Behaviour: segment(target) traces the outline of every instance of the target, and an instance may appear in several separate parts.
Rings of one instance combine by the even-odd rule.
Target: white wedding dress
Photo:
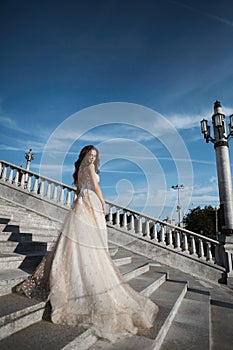
[[[48,298],[52,306],[51,321],[56,324],[81,325],[85,327],[91,327],[97,336],[114,341],[120,337],[138,332],[152,327],[158,308],[154,303],[131,288],[126,282],[112,260],[108,251],[107,238],[107,229],[101,203],[92,187],[90,179],[84,168],[81,184],[80,193],[66,219],[54,250],[47,279],[49,278],[49,294]],[[26,281],[26,287],[21,288],[28,297],[34,296]]]

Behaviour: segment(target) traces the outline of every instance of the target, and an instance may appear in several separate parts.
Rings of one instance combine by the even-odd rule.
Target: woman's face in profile
[[[92,149],[93,150],[89,151],[86,157],[88,165],[89,164],[93,164],[95,162],[97,155],[97,154],[96,150]]]

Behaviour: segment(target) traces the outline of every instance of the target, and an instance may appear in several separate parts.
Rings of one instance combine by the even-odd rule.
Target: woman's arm
[[[94,189],[101,202],[104,214],[105,216],[106,214],[106,206],[101,189],[99,185],[98,184],[96,177],[95,168],[94,164],[90,164],[88,167],[93,186]]]

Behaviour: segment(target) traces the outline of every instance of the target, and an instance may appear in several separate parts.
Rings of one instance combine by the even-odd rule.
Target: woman
[[[49,281],[49,294],[48,298],[52,306],[51,321],[57,324],[80,325],[91,327],[96,335],[113,341],[124,335],[135,334],[139,331],[152,327],[158,309],[156,305],[147,298],[139,294],[127,284],[112,260],[108,251],[107,240],[107,230],[105,220],[106,208],[101,189],[98,184],[99,178],[98,174],[99,156],[98,150],[91,144],[82,149],[78,159],[75,163],[74,182],[77,188],[77,198],[65,221],[53,252],[45,265],[49,265],[49,268],[45,266],[39,267],[33,278],[33,283],[43,287],[46,283],[41,283],[41,272],[43,272],[43,281]],[[27,296],[32,296],[36,289],[29,288],[27,280],[18,290],[22,289]],[[39,278],[35,279],[36,273]]]

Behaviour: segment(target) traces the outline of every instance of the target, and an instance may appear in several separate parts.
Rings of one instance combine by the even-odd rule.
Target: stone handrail
[[[107,214],[106,216],[107,224],[128,232],[142,239],[149,240],[157,244],[166,246],[166,247],[181,253],[213,263],[223,263],[219,259],[218,254],[220,243],[216,240],[211,239],[183,228],[133,210],[118,205],[106,200],[107,208]],[[63,206],[70,208],[76,196],[74,187],[65,185],[65,184],[40,175],[4,161],[0,161],[0,181],[6,182],[11,185],[15,186],[24,191],[27,191],[34,195]]]
[[[0,161],[0,177],[1,181],[7,182],[12,185],[48,200],[56,202],[57,204],[64,205],[70,208],[72,204],[75,197],[75,188],[71,186],[65,184],[52,179],[27,170],[15,165],[4,161]]]
[[[126,230],[143,238],[161,244],[179,252],[187,254],[197,258],[200,258],[211,263],[217,263],[218,258],[216,253],[220,247],[220,243],[216,240],[211,239],[204,236],[171,224],[165,221],[160,220],[136,211],[134,211],[128,208],[124,208],[108,201],[106,202],[109,208],[107,218],[108,224]]]

